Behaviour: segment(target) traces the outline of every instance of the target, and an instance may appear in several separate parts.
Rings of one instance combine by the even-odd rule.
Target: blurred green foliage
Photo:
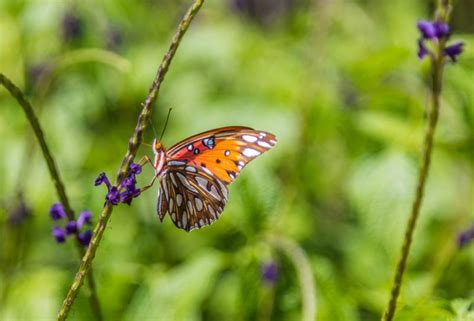
[[[155,213],[157,187],[134,201],[131,207],[118,206],[114,212],[93,265],[102,306],[106,320],[301,320],[302,294],[297,275],[301,266],[265,240],[268,234],[294,241],[306,252],[315,281],[317,320],[378,320],[385,306],[414,189],[429,98],[429,62],[416,59],[417,20],[431,17],[433,2],[351,0],[207,1],[185,36],[161,90],[153,117],[156,128],[161,129],[168,107],[174,107],[164,141],[167,146],[198,132],[226,125],[245,125],[276,133],[279,146],[250,165],[230,189],[230,201],[222,217],[211,226],[188,234],[175,228],[168,218],[160,225]],[[98,219],[106,190],[91,186],[98,172],[104,171],[113,176],[122,159],[141,105],[175,28],[190,1],[32,1],[2,0],[0,4],[0,70],[24,89],[37,111],[76,212],[89,208]],[[460,250],[456,246],[456,234],[474,222],[474,126],[473,49],[472,1],[458,1],[453,15],[454,39],[464,39],[467,48],[456,65],[446,65],[442,107],[431,172],[400,301],[396,320],[474,320],[474,244]],[[49,205],[58,201],[41,154],[21,110],[5,90],[0,90],[0,320],[53,320],[79,263],[71,241],[57,246],[50,233]],[[91,320],[85,286],[71,312],[70,320]],[[278,279],[272,287],[261,280],[261,264],[274,261],[278,264]],[[140,177],[140,184],[146,184],[153,173],[148,168]],[[151,154],[151,148],[143,146],[139,154]],[[154,134],[149,129],[145,139],[151,143]]]

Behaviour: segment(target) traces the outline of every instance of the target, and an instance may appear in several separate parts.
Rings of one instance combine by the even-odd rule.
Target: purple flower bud
[[[74,13],[71,11],[72,12],[67,12],[64,16],[62,22],[62,28],[63,40],[67,42],[68,41],[72,41],[78,38],[80,38],[83,32],[83,23],[81,19]]]
[[[138,189],[130,189],[120,194],[120,201],[123,203],[130,205],[133,199],[134,198],[140,195],[141,191]]]
[[[92,231],[90,230],[88,230],[84,232],[79,234],[77,237],[81,244],[85,246],[89,245],[90,241],[92,237]]]
[[[55,220],[59,220],[66,217],[66,214],[63,208],[62,204],[58,203],[54,203],[50,209],[50,214],[52,219]]]
[[[261,275],[262,279],[265,283],[269,285],[273,285],[276,281],[278,276],[278,270],[277,266],[275,262],[270,262],[262,265]]]
[[[111,184],[108,178],[104,172],[103,172],[99,174],[99,175],[96,179],[94,185],[97,186],[102,185],[100,184],[105,183],[108,189],[112,188],[111,187]]]
[[[440,39],[448,36],[450,31],[449,28],[449,26],[443,22],[439,21],[436,21],[433,25],[435,32],[437,38]]]
[[[459,42],[445,48],[444,50],[444,54],[447,56],[449,56],[452,61],[455,62],[456,62],[457,56],[458,56],[462,53],[464,44],[463,42]]]
[[[142,170],[142,169],[140,165],[136,163],[132,163],[130,166],[130,172],[133,174],[140,174]]]
[[[92,213],[89,211],[85,211],[81,213],[77,221],[77,224],[79,229],[83,227],[86,223],[90,225],[91,223]]]
[[[424,41],[421,37],[419,40],[418,38],[418,57],[419,59],[423,59],[426,55],[430,53],[430,52],[427,48],[424,43]]]
[[[459,233],[457,237],[457,243],[459,248],[462,248],[466,246],[473,240],[474,240],[474,226],[473,224],[470,228]]]
[[[134,174],[129,174],[124,180],[121,184],[122,187],[128,190],[135,190],[136,188],[136,179]]]
[[[419,29],[422,34],[424,39],[432,39],[436,37],[436,30],[434,24],[428,21],[422,20],[417,23],[418,30]]]
[[[117,188],[118,187],[112,186],[106,196],[106,200],[114,205],[117,205],[120,201],[120,194]]]
[[[78,230],[78,226],[77,222],[73,220],[74,221],[69,221],[66,225],[65,230],[66,228],[66,234],[68,235],[76,233]]]
[[[52,230],[52,234],[58,243],[64,243],[65,241],[66,235],[66,231],[63,229],[57,226],[53,226]]]

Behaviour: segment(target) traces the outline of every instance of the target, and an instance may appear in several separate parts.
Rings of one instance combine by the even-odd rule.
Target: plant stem
[[[75,216],[66,193],[64,185],[53,157],[45,140],[43,131],[40,125],[37,117],[32,106],[23,93],[13,82],[0,72],[0,82],[10,93],[17,101],[24,111],[27,118],[39,143],[45,160],[49,169],[50,175],[58,195],[60,201],[63,206],[69,221],[75,220]],[[98,321],[102,320],[102,316],[99,302],[95,288],[95,283],[91,270],[88,276],[90,293],[89,297],[91,308],[95,317]],[[80,259],[84,253],[84,248],[77,239],[76,242],[76,246]]]
[[[405,234],[401,251],[401,255],[397,264],[395,276],[392,286],[390,299],[387,307],[382,319],[384,321],[391,321],[395,314],[397,304],[397,300],[399,296],[407,261],[409,254],[415,228],[422,202],[431,161],[434,137],[435,132],[439,116],[441,89],[442,91],[442,82],[444,59],[443,51],[445,46],[445,40],[441,40],[438,44],[436,53],[432,62],[432,68],[431,79],[432,83],[431,92],[431,107],[429,115],[428,125],[424,139],[424,143],[423,156],[415,194],[415,198],[413,202],[410,216],[406,227]],[[447,21],[450,9],[450,5],[448,1],[440,1],[437,17],[446,22]]]
[[[313,277],[310,264],[307,256],[303,249],[294,241],[285,237],[276,235],[270,235],[266,238],[272,245],[284,252],[293,263],[298,275],[302,298],[302,321],[314,321],[316,318],[316,295],[314,278]]]
[[[169,47],[159,67],[156,75],[140,113],[136,127],[129,141],[127,151],[118,172],[116,182],[118,186],[126,176],[129,170],[129,167],[135,157],[143,138],[143,133],[148,124],[151,113],[152,106],[156,99],[162,82],[168,70],[170,64],[183,37],[191,22],[203,4],[204,0],[196,0],[187,12],[181,21]],[[107,202],[103,209],[93,233],[92,239],[82,260],[78,271],[59,312],[57,317],[57,321],[66,320],[73,303],[77,296],[85,276],[91,268],[91,265],[98,247],[102,238],[109,219],[112,213],[112,204]]]

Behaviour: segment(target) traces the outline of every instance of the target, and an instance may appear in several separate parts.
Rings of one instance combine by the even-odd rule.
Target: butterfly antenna
[[[167,127],[168,122],[170,117],[170,114],[172,110],[172,108],[169,108],[167,116],[164,127],[160,136],[159,140],[161,141],[162,138]]]
[[[149,123],[152,128],[152,129],[154,133],[154,136],[156,139],[157,135],[156,129],[153,123],[149,117],[148,121],[149,119]]]

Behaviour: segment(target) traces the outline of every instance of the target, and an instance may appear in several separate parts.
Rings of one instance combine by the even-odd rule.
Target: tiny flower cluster
[[[140,174],[142,170],[141,166],[133,162],[130,166],[130,171],[126,177],[118,187],[111,184],[108,178],[104,172],[100,174],[95,181],[95,186],[100,186],[98,185],[104,184],[107,186],[108,192],[106,196],[106,201],[114,205],[118,205],[120,203],[125,203],[130,205],[133,199],[141,194],[141,190],[136,187],[136,175]]]
[[[431,22],[429,21],[422,20],[417,23],[417,26],[421,34],[421,38],[418,41],[418,58],[423,59],[427,54],[434,60],[434,50],[430,50],[427,45],[426,41],[430,41],[433,43],[439,43],[440,40],[445,40],[449,39],[450,34],[450,30],[448,25],[440,21]],[[462,53],[464,44],[463,42],[458,42],[444,48],[443,55],[448,57],[454,62],[456,62],[457,57]]]
[[[457,243],[459,248],[462,248],[466,246],[472,241],[474,240],[474,226],[473,224],[470,228],[458,234],[457,239]]]
[[[92,235],[92,231],[89,229],[83,232],[80,232],[83,226],[87,225],[91,225],[92,212],[88,211],[82,212],[77,220],[72,220],[67,222],[63,228],[56,225],[53,226],[52,230],[52,234],[55,238],[58,243],[64,243],[67,236],[76,235],[76,237],[82,245],[87,246],[91,239]],[[63,207],[60,203],[54,203],[50,209],[50,214],[53,221],[59,221],[63,219],[67,219],[67,217]]]

